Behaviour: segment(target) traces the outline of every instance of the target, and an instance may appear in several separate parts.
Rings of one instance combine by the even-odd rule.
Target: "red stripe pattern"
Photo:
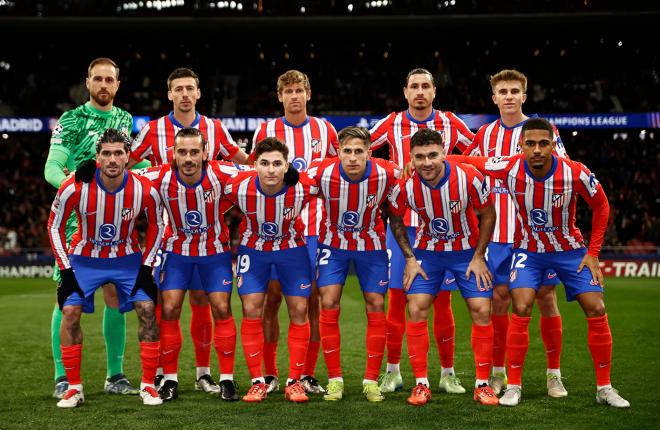
[[[286,144],[289,149],[288,161],[298,170],[306,170],[311,164],[313,160],[337,156],[338,143],[336,130],[327,120],[310,116],[301,126],[293,126],[287,123],[284,118],[278,118],[262,123],[256,131],[253,137],[253,151],[257,142],[267,137],[275,137]],[[305,227],[305,236],[318,236],[321,218],[322,202],[315,197],[310,200],[309,205],[304,208],[301,216]]]
[[[143,253],[143,264],[153,265],[163,232],[161,200],[157,192],[151,185],[148,179],[140,177],[131,172],[126,172],[126,180],[124,185],[114,193],[107,192],[94,180],[90,183],[76,183],[72,176],[65,181],[60,188],[52,205],[48,225],[50,240],[58,265],[62,269],[71,268],[67,254],[79,255],[97,258],[113,258],[129,255],[141,251],[137,236],[137,232],[134,228],[136,220],[140,213],[144,212],[147,218],[147,228],[146,247]],[[73,211],[78,218],[78,229],[74,234],[68,247],[65,240],[66,221]]]
[[[410,178],[400,180],[393,188],[389,198],[392,210],[399,215],[403,215],[408,208],[418,214],[420,222],[418,227],[414,248],[430,251],[457,251],[473,249],[476,244],[479,233],[478,224],[474,209],[481,209],[493,203],[488,185],[481,173],[471,166],[455,163],[445,162],[445,168],[449,170],[449,176],[434,187],[430,187],[415,172]]]

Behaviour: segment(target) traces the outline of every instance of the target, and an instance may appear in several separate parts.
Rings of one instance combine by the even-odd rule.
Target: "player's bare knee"
[[[498,286],[493,290],[492,309],[492,313],[498,315],[503,315],[507,313],[511,303],[511,299],[508,291],[508,287],[501,288]]]
[[[192,306],[207,306],[209,303],[208,297],[205,291],[201,290],[189,290],[188,293],[189,297],[189,301]]]
[[[164,302],[162,305],[162,315],[163,319],[170,321],[175,320],[179,320],[181,313],[181,306],[180,304]]]
[[[225,320],[232,316],[231,309],[228,302],[217,303],[212,305],[212,311],[213,317],[217,320]]]
[[[522,302],[516,303],[514,301],[512,308],[514,314],[520,317],[530,317],[533,309],[533,302],[531,303]]]
[[[263,307],[259,302],[259,304],[252,302],[243,302],[243,313],[245,318],[253,319],[258,318],[262,318],[263,314]],[[265,317],[263,322],[271,321]]]
[[[545,317],[551,317],[559,315],[559,310],[557,305],[556,298],[553,292],[544,292],[542,295],[541,291],[537,297],[537,302],[541,315]]]
[[[111,283],[107,283],[102,286],[105,305],[116,310],[119,306],[119,300],[115,285]]]
[[[591,304],[587,307],[585,307],[584,311],[586,316],[590,318],[603,317],[606,313],[605,305],[601,300],[600,302]]]
[[[365,295],[365,301],[366,311],[371,313],[372,312],[384,312],[384,296],[377,294],[373,293],[369,293]]]

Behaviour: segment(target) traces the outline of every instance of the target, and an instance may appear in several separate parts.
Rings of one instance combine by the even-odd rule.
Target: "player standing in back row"
[[[296,70],[290,70],[278,77],[277,84],[278,100],[283,104],[284,116],[261,124],[255,132],[253,140],[253,152],[257,143],[267,137],[275,137],[288,147],[288,162],[298,171],[307,169],[314,160],[336,156],[337,134],[333,126],[326,120],[307,115],[307,103],[311,97],[311,89],[309,79],[306,74]],[[278,280],[277,270],[273,269],[266,299],[263,319],[265,340],[264,351],[265,374],[269,392],[278,389],[279,385],[277,365],[277,344],[279,336],[279,325],[278,312],[282,301],[281,287]],[[306,365],[300,382],[308,393],[323,393],[324,391],[314,376],[320,345],[319,322],[320,303],[316,282],[313,282],[309,308],[311,335],[306,361]],[[315,268],[318,235],[323,204],[317,197],[313,196],[301,214],[304,225],[310,264]]]
[[[377,123],[371,130],[372,150],[389,143],[390,160],[403,169],[410,160],[410,140],[417,130],[426,128],[438,131],[442,136],[442,143],[448,155],[456,148],[463,153],[473,140],[474,135],[462,121],[453,112],[435,110],[433,104],[436,94],[436,89],[433,77],[427,69],[418,68],[408,72],[402,92],[408,103],[408,109],[399,113],[394,112]],[[390,263],[389,301],[387,316],[387,372],[383,375],[380,387],[383,392],[391,392],[403,388],[399,365],[406,322],[405,313],[406,299],[402,286],[405,259],[388,225],[386,240]],[[453,368],[455,338],[455,330],[450,291],[456,289],[453,273],[448,272],[434,302],[434,333],[442,367],[439,387],[441,391],[460,394],[465,392]],[[419,224],[417,214],[409,210],[403,215],[410,243],[414,243],[415,229]]]
[[[492,319],[494,330],[493,357],[493,366],[492,375],[489,382],[495,393],[499,394],[507,385],[505,362],[506,339],[509,322],[509,309],[511,301],[509,291],[509,277],[515,230],[519,227],[512,198],[502,181],[488,176],[487,180],[491,189],[498,218],[496,226],[486,254],[486,258],[494,278],[493,305]],[[464,153],[477,156],[510,156],[520,153],[521,133],[523,125],[530,118],[521,111],[526,98],[527,80],[525,75],[515,70],[502,70],[491,77],[490,83],[493,94],[492,98],[500,113],[500,118],[492,123],[483,125],[476,134],[473,143]],[[550,270],[545,274],[543,285],[538,291],[537,301],[541,315],[540,331],[546,351],[547,367],[546,374],[548,395],[552,397],[564,397],[568,394],[561,381],[560,362],[562,343],[562,321],[556,301],[555,287],[560,284],[556,272]],[[557,143],[555,155],[565,157],[567,155],[558,133],[555,128],[555,138]]]

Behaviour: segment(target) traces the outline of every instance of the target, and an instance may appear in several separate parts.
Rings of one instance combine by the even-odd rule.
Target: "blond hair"
[[[277,84],[277,91],[279,95],[285,86],[293,84],[302,83],[304,88],[308,93],[310,90],[310,84],[309,79],[307,75],[297,70],[289,70],[283,74],[278,77]]]

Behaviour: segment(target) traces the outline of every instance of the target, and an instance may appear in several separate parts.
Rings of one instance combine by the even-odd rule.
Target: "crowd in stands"
[[[591,168],[603,185],[610,201],[611,209],[610,225],[606,236],[605,245],[609,247],[628,246],[627,251],[637,253],[653,253],[660,244],[660,192],[657,187],[657,167],[660,163],[660,135],[652,130],[641,134],[639,130],[620,132],[581,130],[575,136],[568,129],[563,133],[563,140],[572,158],[583,162]],[[0,255],[8,255],[26,252],[24,249],[49,248],[46,227],[50,206],[56,190],[43,180],[43,168],[48,147],[48,134],[15,134],[4,140],[0,139],[3,149],[0,153],[0,166],[4,174],[0,178],[0,195],[2,202],[0,213]],[[578,206],[577,223],[588,240],[591,221],[591,211],[583,201]],[[227,219],[235,239],[240,216],[229,212]]]

